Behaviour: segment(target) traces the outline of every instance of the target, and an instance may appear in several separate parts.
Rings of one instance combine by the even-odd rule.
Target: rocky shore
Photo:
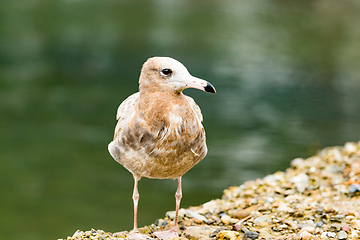
[[[232,187],[225,190],[221,199],[212,200],[199,206],[180,210],[179,217],[180,235],[179,239],[220,239],[224,240],[251,239],[267,240],[272,239],[290,239],[294,240],[307,239],[328,239],[351,240],[360,239],[360,143],[349,142],[342,147],[330,147],[319,151],[316,155],[306,159],[299,158],[292,160],[291,167],[284,172],[277,172],[260,179],[246,182],[240,186]],[[128,232],[109,233],[102,230],[92,230],[86,231],[77,230],[71,237],[64,238],[68,240],[85,239],[106,239],[113,240],[126,238]],[[139,230],[148,235],[150,239],[156,239],[151,233],[155,231],[172,228],[175,212],[167,212],[165,218],[156,220],[156,222]]]

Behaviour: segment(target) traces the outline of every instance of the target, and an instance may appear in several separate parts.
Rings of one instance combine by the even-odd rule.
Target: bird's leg
[[[134,227],[133,229],[127,237],[127,239],[150,239],[149,236],[145,235],[139,233],[137,225],[137,214],[139,197],[138,186],[138,182],[140,179],[140,177],[136,176],[134,176],[134,187],[132,199],[133,199],[134,207]]]
[[[176,207],[175,224],[173,230],[176,230],[177,233],[178,229],[178,213],[180,208],[180,204],[182,196],[181,178],[182,177],[179,177],[178,180],[178,186],[177,190],[175,194],[176,202]]]
[[[178,213],[180,208],[180,204],[182,196],[181,177],[178,178],[178,186],[177,190],[175,194],[176,204],[176,213],[174,222],[174,226],[171,230],[159,232],[155,232],[154,235],[160,239],[169,239],[169,240],[179,236],[178,233]]]
[[[138,203],[140,196],[139,198],[138,186],[138,182],[140,178],[139,178],[135,176],[134,179],[134,187],[132,199],[133,199],[134,209],[134,226],[133,231],[134,231],[138,232],[137,223],[137,217]]]

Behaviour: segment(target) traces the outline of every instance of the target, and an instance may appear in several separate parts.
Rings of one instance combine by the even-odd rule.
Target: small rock
[[[112,234],[113,237],[120,238],[125,238],[128,233],[128,231],[124,231],[120,232],[116,232]]]
[[[350,227],[348,226],[344,226],[343,225],[342,230],[346,232],[350,231]]]
[[[313,235],[306,231],[304,231],[300,233],[300,238],[304,240],[308,240],[313,239]]]
[[[305,222],[306,226],[316,227],[315,226],[315,224],[313,220],[308,220],[306,221]]]
[[[179,219],[185,218],[184,217],[187,212],[187,211],[191,211],[192,210],[187,210],[183,208],[179,209],[178,215]]]
[[[225,224],[228,225],[230,223],[231,217],[228,215],[224,215],[221,217],[221,221]]]
[[[271,216],[269,215],[264,215],[259,217],[258,216],[255,220],[254,218],[254,224],[269,223],[271,223]]]
[[[80,230],[78,230],[73,234],[72,238],[80,237],[85,234],[84,233],[84,232]]]
[[[276,179],[275,175],[271,174],[266,176],[263,178],[263,179],[266,184],[270,186],[276,186]]]
[[[323,232],[320,237],[320,239],[325,239],[323,240],[327,239],[327,232]]]
[[[289,179],[290,182],[293,183],[299,183],[306,184],[307,186],[309,179],[309,178],[307,174],[303,173],[299,173],[299,174]]]
[[[172,220],[174,220],[176,215],[176,212],[174,211],[168,211],[167,213],[166,211],[166,215],[165,213],[166,217],[167,217]]]
[[[344,145],[344,150],[345,150],[349,153],[356,153],[356,152],[358,149],[357,145],[354,143],[349,142]]]
[[[341,220],[335,217],[336,216],[331,216],[333,217],[330,217],[330,221],[332,222],[336,222],[341,223]]]
[[[213,231],[210,227],[206,226],[194,226],[190,227],[186,227],[188,228],[184,231],[184,235],[191,239],[197,239],[202,240],[209,239],[209,237],[212,231]]]
[[[281,224],[280,226],[279,224],[279,229],[282,230],[288,229],[290,227],[286,224]]]
[[[289,205],[283,202],[280,202],[278,207],[277,210],[283,212],[292,212],[295,210],[293,209],[288,206]]]
[[[307,227],[303,227],[300,231],[299,233],[303,232],[304,231],[311,233],[314,233],[315,232],[315,228],[311,226],[305,226]]]
[[[259,234],[259,233],[251,231],[246,231],[244,234],[243,239],[245,240],[250,239],[254,240],[254,239],[258,238]]]
[[[195,218],[202,221],[207,222],[206,216],[205,218],[203,215],[202,215],[198,213],[191,210],[186,210],[185,212],[187,216],[190,216],[191,218]]]
[[[327,237],[335,238],[336,237],[336,233],[332,232],[326,232],[327,234],[326,233]]]
[[[350,235],[351,239],[352,238],[358,239],[356,238],[360,237],[360,232],[356,230],[353,230]]]
[[[242,209],[240,210],[239,210],[235,212],[233,212],[230,214],[232,218],[233,217],[238,219],[242,219],[250,215],[251,213],[252,212],[248,209]]]
[[[293,189],[289,189],[285,191],[284,194],[284,195],[288,196],[291,195],[289,196],[294,195],[296,194],[296,191]]]
[[[218,235],[217,240],[240,240],[240,234],[238,232],[232,231],[220,231]]]
[[[156,226],[164,228],[167,224],[168,221],[161,219],[157,219],[155,222],[155,224]]]
[[[302,158],[295,158],[297,159],[293,159],[290,164],[291,164],[292,167],[298,167],[303,165],[304,159]]]
[[[309,182],[309,178],[307,174],[303,173],[299,173],[299,174],[289,179],[290,182],[295,184],[295,186],[298,192],[301,193],[305,191],[305,190],[308,186]]]
[[[186,210],[182,208],[181,208],[178,213],[179,220],[180,219],[184,218],[184,217],[187,212],[188,211],[192,211],[190,210]],[[166,212],[166,217],[167,217],[172,220],[174,220],[175,219],[176,211],[170,211]]]
[[[323,212],[323,208],[317,208],[316,211],[318,213],[322,213]]]
[[[351,220],[351,224],[354,229],[359,230],[360,230],[360,220],[353,220],[352,222]]]
[[[322,227],[324,223],[320,221],[315,223],[315,227],[317,227],[321,228]]]
[[[316,167],[315,166],[311,166],[313,167],[310,167],[309,172],[314,173],[316,171]]]
[[[331,224],[329,228],[329,230],[334,231],[332,232],[337,232],[341,230],[342,228],[341,224],[335,223],[333,224]]]
[[[253,205],[257,205],[258,203],[258,199],[257,198],[253,198],[251,201],[252,206]]]
[[[353,194],[360,191],[360,184],[354,183],[355,184],[351,184],[348,188],[350,194]]]
[[[340,240],[347,239],[347,233],[345,231],[341,231],[337,234],[337,238]]]
[[[85,231],[84,236],[89,237],[93,234],[92,233],[91,231]]]

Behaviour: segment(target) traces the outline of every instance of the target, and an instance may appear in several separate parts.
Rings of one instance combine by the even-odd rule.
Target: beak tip
[[[206,93],[207,92],[216,93],[216,91],[213,85],[208,82],[204,89]]]

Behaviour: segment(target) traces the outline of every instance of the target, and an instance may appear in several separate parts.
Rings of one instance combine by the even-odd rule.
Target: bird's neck
[[[171,92],[167,91],[151,91],[141,92],[140,90],[140,97],[138,107],[139,111],[143,116],[145,118],[154,121],[158,121],[162,122],[167,123],[170,114],[177,114],[176,111],[182,111],[186,114],[188,110],[187,107],[189,106],[185,96],[182,92],[178,93]],[[177,107],[181,105],[181,108]]]

